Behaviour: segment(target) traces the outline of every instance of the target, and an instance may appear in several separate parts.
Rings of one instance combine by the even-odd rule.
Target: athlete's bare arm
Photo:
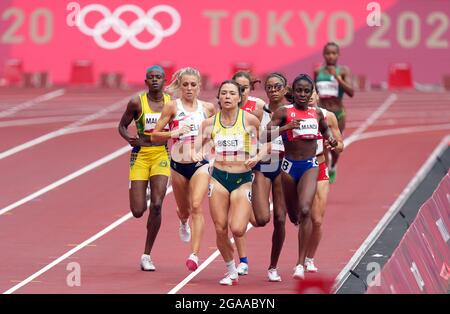
[[[140,117],[141,111],[140,102],[139,98],[133,98],[128,102],[127,107],[119,123],[118,130],[120,135],[133,147],[138,146],[143,146],[142,140],[137,136],[130,136],[128,132],[128,127],[132,122],[132,121]]]
[[[339,129],[337,119],[334,113],[327,111],[327,115],[326,120],[327,118],[327,123],[330,129],[334,139],[337,141],[337,146],[333,147],[329,145],[327,140],[325,140],[325,147],[329,150],[334,150],[338,153],[342,152],[344,148],[344,144],[343,140],[342,135]]]
[[[203,160],[206,154],[206,153],[210,148],[209,146],[205,145],[205,144],[210,142],[212,133],[214,120],[214,116],[211,117],[203,121],[200,127],[198,135],[195,140],[194,144],[195,150],[195,154],[193,157],[193,161],[197,162]]]
[[[166,125],[172,122],[176,114],[177,110],[176,101],[170,101],[167,105],[163,106],[163,110],[154,130],[151,136],[151,141],[154,142],[164,141],[170,138],[178,137],[178,136],[183,134],[189,132],[189,126],[185,126],[184,128],[178,128],[174,130],[168,131],[162,131]]]
[[[340,85],[348,96],[353,97],[354,95],[353,80],[351,72],[348,66],[343,66],[341,67],[342,71],[341,75],[337,75],[336,78]]]

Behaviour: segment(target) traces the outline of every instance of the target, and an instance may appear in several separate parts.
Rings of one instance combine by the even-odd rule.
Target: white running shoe
[[[238,280],[239,276],[237,273],[233,274],[226,273],[226,277],[225,277],[219,281],[220,285],[226,285],[230,286],[239,284],[238,283]]]
[[[197,255],[193,254],[191,254],[186,261],[186,265],[187,267],[190,271],[194,271],[198,268],[199,260]]]
[[[268,270],[268,276],[269,282],[281,282],[281,278],[276,268],[272,268]]]
[[[179,234],[181,241],[185,242],[189,242],[191,238],[191,232],[189,224],[189,220],[187,220],[185,224],[181,223],[181,221],[180,220]]]
[[[299,264],[294,268],[294,272],[293,277],[295,279],[304,279],[305,275],[304,274],[304,266],[300,264]]]
[[[239,263],[239,265],[237,267],[237,271],[240,276],[247,275],[248,273],[248,264],[246,263]]]
[[[150,257],[150,255],[143,254],[141,257],[141,261],[140,266],[141,264],[141,270],[146,271],[155,271],[156,268],[155,267]]]
[[[312,259],[305,259],[305,268],[306,272],[318,272],[318,268],[314,265],[314,260]]]

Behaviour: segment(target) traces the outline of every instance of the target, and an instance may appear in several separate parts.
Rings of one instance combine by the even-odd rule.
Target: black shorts
[[[206,164],[209,164],[209,161],[205,160],[199,161],[201,162],[187,163],[181,163],[171,160],[170,165],[173,170],[182,175],[187,179],[190,180],[196,171],[201,167]]]

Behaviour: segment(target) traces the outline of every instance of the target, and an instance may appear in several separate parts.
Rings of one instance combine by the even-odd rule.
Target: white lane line
[[[32,147],[39,144],[54,138],[65,134],[71,130],[89,122],[94,120],[111,112],[120,108],[125,108],[127,101],[133,96],[137,94],[135,93],[109,106],[104,108],[96,113],[89,115],[70,124],[69,125],[54,131],[48,133],[29,141],[0,153],[0,160]]]
[[[374,138],[397,135],[414,133],[418,133],[436,131],[445,130],[450,129],[450,124],[446,123],[448,124],[444,124],[427,126],[407,127],[403,128],[395,128],[386,130],[382,130],[369,132],[362,134],[358,139],[354,140],[356,141]]]
[[[335,281],[336,283],[334,289],[335,292],[339,290],[350,275],[349,271],[357,265],[373,244],[402,207],[413,192],[423,180],[432,167],[437,157],[450,145],[450,135],[447,135],[435,149],[420,169],[417,174],[413,177],[405,188],[383,217],[355,253],[346,265],[337,276]]]
[[[13,115],[19,111],[26,109],[38,104],[52,99],[64,95],[65,91],[65,89],[59,89],[42,95],[37,97],[34,99],[17,105],[6,110],[0,112],[0,118],[3,118],[8,117]]]
[[[5,121],[1,121],[0,124],[0,128],[5,127],[24,126],[40,124],[55,123],[70,121],[73,121],[79,119],[84,116],[77,115],[69,116],[71,115],[67,116],[50,117],[36,118],[32,118],[13,120]]]
[[[375,112],[373,112],[371,116],[370,116],[347,138],[344,141],[345,146],[349,145],[354,141],[361,136],[362,133],[366,130],[395,102],[398,98],[396,94],[390,94],[388,97]]]
[[[96,161],[66,176],[27,196],[1,209],[0,210],[0,216],[42,195],[72,180],[94,169],[99,167],[104,164],[130,151],[130,146],[128,145],[119,149],[112,153],[107,155]]]
[[[20,288],[31,282],[69,257],[100,238],[131,218],[133,217],[131,213],[126,214],[108,226],[85,241],[67,252],[44,267],[27,278],[11,288],[2,293],[4,294],[11,294]],[[173,187],[169,186],[166,192],[166,196],[167,195],[172,192],[172,188]]]

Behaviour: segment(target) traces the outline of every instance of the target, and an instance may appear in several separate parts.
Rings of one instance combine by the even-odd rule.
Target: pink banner
[[[229,77],[235,63],[246,62],[259,75],[275,70],[285,71],[290,78],[301,72],[310,72],[315,64],[322,61],[322,48],[327,41],[337,41],[341,46],[341,63],[349,65],[355,74],[366,75],[371,82],[388,81],[388,70],[391,63],[404,62],[412,65],[413,79],[418,82],[441,83],[443,75],[450,72],[448,64],[450,34],[449,25],[450,6],[439,0],[385,0],[372,2],[359,0],[340,1],[295,1],[289,0],[269,1],[259,0],[227,1],[201,0],[193,1],[169,0],[162,2],[152,1],[86,0],[74,1],[48,0],[2,0],[0,6],[1,30],[0,45],[0,63],[2,67],[8,59],[21,59],[25,71],[48,71],[55,82],[69,82],[72,63],[80,59],[92,61],[95,77],[105,71],[122,73],[128,82],[141,83],[147,65],[168,61],[176,67],[194,66],[216,83]]]
[[[431,197],[420,209],[415,220],[406,233],[391,257],[382,269],[379,280],[380,285],[369,287],[367,293],[448,293],[450,278],[449,270],[450,252],[450,171],[443,179]]]

